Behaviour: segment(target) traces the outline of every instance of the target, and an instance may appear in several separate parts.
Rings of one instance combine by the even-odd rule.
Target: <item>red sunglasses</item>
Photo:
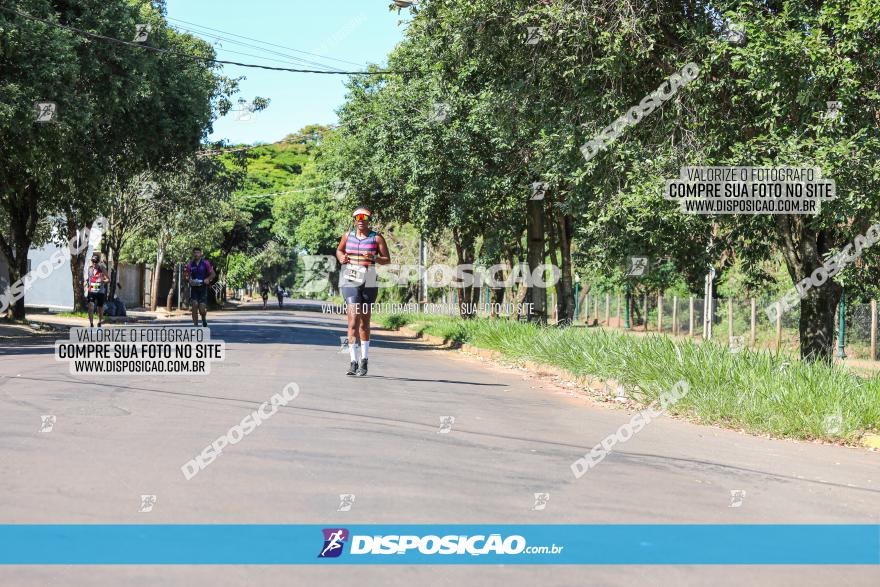
[[[367,214],[358,214],[354,216],[354,217],[356,221],[368,221],[372,218]]]

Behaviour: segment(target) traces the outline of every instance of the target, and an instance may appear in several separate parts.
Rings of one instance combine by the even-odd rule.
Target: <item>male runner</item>
[[[190,300],[192,308],[192,318],[194,326],[198,326],[198,317],[201,313],[202,327],[207,327],[206,315],[207,311],[207,298],[208,284],[215,280],[216,274],[210,262],[204,259],[202,249],[195,246],[192,250],[192,258],[185,267],[185,278],[190,286]]]
[[[341,237],[336,253],[337,259],[343,266],[340,276],[340,289],[345,300],[348,322],[348,340],[350,352],[350,367],[346,375],[366,376],[368,368],[368,355],[372,304],[377,300],[378,288],[375,264],[385,265],[391,262],[386,242],[380,234],[370,229],[372,213],[368,208],[360,207],[352,213],[357,227]],[[358,349],[362,355],[358,365]]]
[[[104,306],[106,302],[107,284],[111,280],[107,274],[106,266],[100,262],[100,254],[94,253],[91,259],[91,266],[88,268],[87,277],[85,281],[87,300],[88,315],[90,327],[94,327],[94,323],[93,318],[96,305],[98,316],[98,327],[102,326],[104,311]]]

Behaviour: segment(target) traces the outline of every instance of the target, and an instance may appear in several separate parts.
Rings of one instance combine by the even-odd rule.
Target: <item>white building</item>
[[[73,286],[70,269],[69,255],[65,255],[65,262],[56,267],[46,276],[42,278],[36,277],[25,293],[25,302],[27,307],[37,307],[55,310],[72,310],[74,301],[73,296]],[[117,296],[129,308],[142,306],[144,301],[144,266],[120,263],[118,269],[117,286]],[[63,251],[66,247],[50,243],[40,247],[32,247],[28,254],[28,272],[32,271],[44,261],[50,260],[55,252]],[[102,235],[100,219],[94,224],[90,233],[85,266],[81,282],[85,281],[91,255],[95,250],[99,250]],[[8,259],[0,252],[0,292],[5,291],[8,286]]]

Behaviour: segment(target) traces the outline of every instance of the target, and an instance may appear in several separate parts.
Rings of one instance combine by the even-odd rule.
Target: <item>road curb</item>
[[[862,445],[868,448],[876,450],[880,450],[880,435],[871,433],[865,433],[860,440]]]

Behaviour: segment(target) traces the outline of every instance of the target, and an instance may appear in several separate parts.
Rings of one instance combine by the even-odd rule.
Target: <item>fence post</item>
[[[756,343],[756,302],[755,298],[751,298],[750,307],[750,346],[754,347]]]
[[[605,320],[606,326],[610,326],[610,293],[606,293],[605,308]]]
[[[714,309],[715,311],[714,299],[711,295],[711,289],[710,292],[710,296],[708,301],[707,312],[707,324],[706,322],[707,339],[711,339],[713,334],[714,318]]]
[[[688,336],[691,337],[693,336],[695,314],[694,313],[694,296],[689,296],[689,321]]]
[[[877,361],[877,333],[878,319],[877,304],[876,300],[871,300],[871,323],[870,336],[871,341],[870,343],[871,347],[870,354],[871,361]]]
[[[733,320],[733,298],[729,298],[728,301],[728,345],[732,345],[734,333]]]
[[[678,299],[676,295],[673,298],[672,323],[672,334],[677,336],[678,332],[677,307]]]
[[[845,292],[841,294],[839,306],[839,322],[838,345],[838,358],[842,359],[846,358],[845,351]]]
[[[658,294],[658,332],[661,333],[663,332],[663,323],[662,325],[663,317],[663,298],[661,294]]]
[[[643,329],[646,333],[648,330],[648,296],[646,292],[643,301]]]
[[[704,279],[704,300],[703,315],[702,326],[703,332],[702,336],[703,340],[707,339],[707,320],[710,302],[709,297],[709,278],[708,273]]]
[[[598,324],[600,320],[599,309],[599,296],[597,295],[598,296],[594,296],[594,321]]]
[[[776,347],[777,353],[781,349],[782,336],[782,313],[783,311],[781,302],[775,302],[777,312],[776,313]]]

